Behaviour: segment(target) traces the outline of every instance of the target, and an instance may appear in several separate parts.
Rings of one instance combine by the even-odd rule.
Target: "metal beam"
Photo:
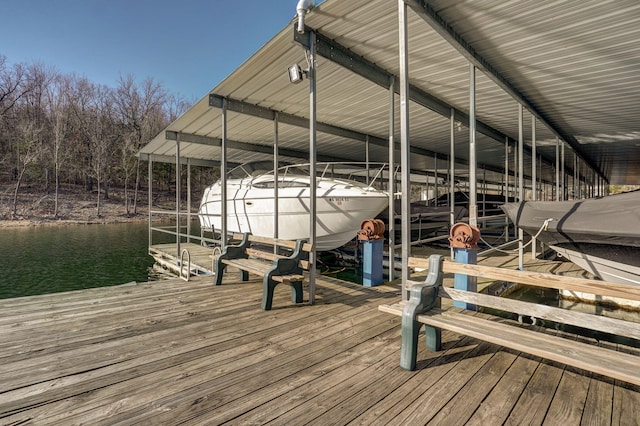
[[[209,146],[222,147],[222,139],[218,138],[190,134],[186,133],[172,131],[168,131],[164,134],[167,140],[176,140],[179,134],[180,142],[188,142],[196,144],[201,144]],[[227,139],[227,148],[253,152],[265,153],[273,156],[273,147],[269,145],[254,144],[250,143],[237,141]],[[308,158],[308,153],[304,151],[284,148],[279,148],[279,155],[288,157],[306,159]],[[335,162],[344,161],[345,159],[332,156],[318,156],[320,162]]]
[[[305,31],[316,32],[318,54],[384,88],[388,88],[390,79],[394,78],[398,81],[398,77],[381,68],[372,62],[325,36],[314,29],[309,28]],[[414,85],[409,84],[409,99],[414,102],[431,110],[449,119],[452,108],[455,112],[455,119],[468,126],[470,121],[467,113],[454,107]],[[503,141],[506,136],[496,129],[483,122],[477,122],[478,131],[493,139]],[[304,45],[305,38],[298,36],[297,32],[294,32],[294,39]],[[399,95],[399,87],[394,89]]]
[[[242,101],[224,97],[216,94],[209,94],[209,105],[221,109],[223,100],[227,101],[226,106],[227,110],[273,121],[277,113],[279,122],[303,128],[309,128],[309,120],[303,117],[262,107]],[[370,144],[388,148],[388,139],[375,136],[317,121],[316,130],[323,133],[355,140],[365,143],[368,139]],[[442,154],[434,151],[412,146],[411,153],[428,157]],[[207,144],[213,144],[218,139],[214,138],[192,135],[196,138],[194,142],[200,140]],[[238,149],[251,149],[261,146],[234,141]],[[293,153],[302,151],[285,150],[281,148],[280,154],[298,158],[307,158],[309,154],[304,152],[304,156],[284,154],[288,151]],[[318,155],[318,161],[324,162],[345,160]],[[501,168],[489,165],[482,165],[488,170],[500,173],[504,172]],[[460,164],[467,164],[467,160],[460,158],[454,159]],[[395,148],[400,150],[400,143],[395,143]],[[384,161],[384,159],[373,159],[373,161]],[[389,79],[385,87],[388,91]],[[187,141],[181,134],[181,140]],[[245,144],[246,148],[237,144]],[[352,162],[353,159],[346,159]]]
[[[315,29],[307,27],[304,34],[315,32],[317,43],[317,54],[339,65],[386,89],[392,78],[399,82],[399,77],[387,71],[370,61],[322,34]],[[453,109],[455,120],[470,128],[468,113],[458,109],[453,106],[416,86],[409,84],[409,99],[417,104],[429,109],[448,119]],[[476,131],[501,143],[509,142],[515,145],[517,141],[505,134],[485,123],[476,119]],[[300,35],[294,30],[294,40],[298,42],[304,47],[307,42],[307,37]],[[504,171],[492,166],[481,165],[489,170],[503,173]],[[544,156],[542,157],[549,165],[553,164],[553,159]],[[530,154],[530,147],[525,147],[525,153]],[[399,95],[399,87],[394,89]],[[431,152],[431,156],[436,154]]]
[[[455,31],[451,25],[438,15],[434,8],[424,0],[403,0],[409,7],[470,62],[478,68],[508,94],[532,113],[548,128],[569,144],[580,157],[594,170],[602,177],[606,179],[603,171],[590,159],[582,153],[580,144],[575,137],[552,123],[547,115],[539,109],[509,81],[488,61],[483,57],[459,34]],[[546,159],[551,164],[550,160]]]
[[[141,161],[148,161],[156,163],[168,163],[175,164],[176,160],[175,155],[164,155],[156,154],[140,153],[139,157]],[[221,164],[219,161],[198,159],[191,159],[191,166],[213,167],[217,167]],[[187,164],[187,158],[183,157],[180,160],[180,164],[185,165]]]

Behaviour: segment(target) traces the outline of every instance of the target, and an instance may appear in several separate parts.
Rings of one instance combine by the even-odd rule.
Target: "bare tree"
[[[26,74],[25,66],[21,64],[16,64],[10,70],[7,66],[7,59],[4,55],[0,55],[0,118],[6,115],[25,94],[29,92],[30,88],[29,86],[25,86]]]
[[[88,191],[93,191],[98,183],[97,212],[101,213],[101,200],[108,198],[109,183],[124,183],[126,214],[137,214],[137,203],[141,177],[141,164],[136,154],[172,120],[189,107],[186,102],[174,96],[168,96],[164,88],[150,78],[138,83],[131,76],[121,77],[116,89],[96,85],[85,78],[59,74],[39,63],[11,65],[5,56],[0,55],[0,165],[17,184],[13,190],[13,208],[7,203],[6,214],[15,217],[18,205],[18,196],[27,182],[45,190],[47,195],[55,185],[55,197],[52,208],[54,217],[59,217],[61,185],[64,179],[73,184],[84,183]]]
[[[142,85],[138,88],[132,75],[128,75],[124,77],[120,77],[118,86],[116,90],[115,101],[118,117],[123,124],[125,131],[121,153],[121,168],[125,176],[125,196],[127,207],[127,213],[129,213],[129,199],[127,189],[131,174],[135,171],[135,178],[133,208],[133,213],[137,215],[137,204],[140,175],[140,160],[135,155],[145,143],[149,142],[167,123],[165,117],[163,106],[167,96],[162,86],[150,78],[143,81]]]
[[[15,129],[16,137],[16,182],[13,201],[12,218],[16,219],[18,193],[26,172],[30,166],[43,158],[43,147],[46,135],[45,128],[46,124],[44,119],[45,113],[42,100],[45,89],[51,80],[53,72],[43,65],[35,63],[27,68],[22,82],[24,86],[21,91],[20,99],[15,101],[13,108],[19,111],[16,122],[18,123]]]
[[[21,64],[16,64],[11,67],[7,65],[7,60],[5,56],[0,55],[0,131],[4,131],[7,137],[0,137],[0,162],[11,170],[10,175],[12,180],[16,180],[20,166],[18,141],[21,140],[17,133],[18,118],[21,114],[15,111],[25,95],[32,91],[32,86],[27,84],[27,76],[26,67]]]
[[[84,138],[89,149],[90,176],[96,179],[97,193],[96,213],[99,218],[101,214],[100,198],[102,186],[108,174],[108,167],[111,157],[112,147],[116,138],[114,122],[113,94],[107,86],[98,86],[85,79],[79,79],[76,86],[76,97],[77,101],[73,108]]]
[[[20,123],[16,129],[18,132],[17,139],[18,158],[17,167],[16,182],[14,190],[11,216],[12,220],[17,218],[17,207],[18,195],[26,170],[40,157],[42,150],[41,135],[42,129],[37,126],[35,122],[27,120]]]
[[[70,158],[70,151],[65,149],[64,145],[70,127],[69,118],[69,106],[71,93],[70,86],[70,77],[62,75],[56,75],[51,85],[47,88],[46,99],[48,106],[48,115],[50,122],[52,145],[51,155],[54,167],[55,192],[54,199],[54,218],[58,218],[59,208],[60,174],[61,170]]]

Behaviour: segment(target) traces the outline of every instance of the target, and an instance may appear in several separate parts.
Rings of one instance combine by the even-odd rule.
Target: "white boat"
[[[283,166],[278,169],[278,235],[275,235],[275,209],[274,190],[276,179],[273,170],[265,171],[265,162],[241,165],[232,170],[227,179],[227,232],[249,232],[255,235],[292,240],[310,238],[310,177],[308,164]],[[373,170],[351,163],[317,163],[316,168],[318,175],[316,179],[316,249],[320,251],[337,248],[355,238],[363,220],[373,218],[388,206],[388,193],[373,186],[384,165]],[[222,230],[221,205],[222,182],[219,181],[205,189],[199,211],[200,226],[204,229]],[[376,175],[367,180],[367,173]]]

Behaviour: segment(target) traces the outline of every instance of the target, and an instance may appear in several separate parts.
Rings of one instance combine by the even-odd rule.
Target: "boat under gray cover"
[[[502,208],[515,225],[531,235],[537,235],[537,240],[549,245],[553,249],[573,262],[604,280],[627,283],[640,284],[640,206],[640,190],[616,195],[590,199],[557,202],[529,201],[504,204]]]

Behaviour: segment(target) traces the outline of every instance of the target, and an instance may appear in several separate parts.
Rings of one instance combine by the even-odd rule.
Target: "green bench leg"
[[[433,351],[441,351],[441,329],[425,325],[425,333],[426,349]]]
[[[304,302],[303,301],[303,285],[302,281],[293,281],[288,284],[292,287],[291,288],[292,303],[296,303],[295,304]]]
[[[272,306],[274,289],[280,283],[271,279],[270,279],[269,275],[265,275],[263,282],[263,287],[262,310],[270,310]],[[293,281],[289,283],[291,289],[291,293],[292,303],[303,303],[303,281]]]
[[[417,358],[417,348],[418,334],[421,328],[422,324],[416,320],[418,315],[427,311],[436,306],[439,300],[438,295],[439,288],[442,283],[442,255],[431,255],[429,262],[429,272],[425,282],[421,284],[413,285],[410,291],[410,298],[403,311],[402,318],[402,326],[401,333],[402,337],[400,366],[407,370],[415,370]],[[434,350],[439,350],[441,346],[441,334],[440,330],[432,327],[426,327],[426,343],[428,348]]]
[[[226,265],[224,264],[218,259],[215,263],[214,280],[214,285],[221,285],[222,283],[222,279],[223,275]]]
[[[263,282],[263,287],[262,310],[270,310],[272,306],[274,290],[278,282],[274,281],[270,279],[269,275],[265,275]]]
[[[411,313],[407,313],[407,309],[405,308],[402,318],[402,328],[401,333],[402,337],[401,342],[401,349],[400,366],[404,369],[412,371],[415,370],[417,361],[417,348],[418,334],[422,324],[412,318]]]

